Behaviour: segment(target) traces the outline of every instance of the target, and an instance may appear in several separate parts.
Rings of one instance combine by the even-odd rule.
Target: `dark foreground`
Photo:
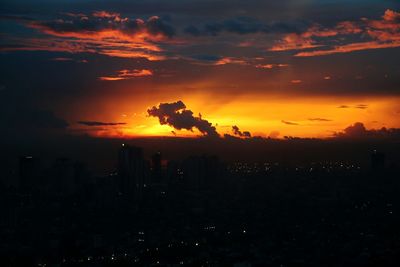
[[[232,266],[399,266],[400,258],[400,187],[399,170],[394,166],[383,168],[377,166],[361,168],[350,163],[315,163],[304,166],[281,166],[277,164],[237,164],[225,165],[213,158],[193,158],[183,163],[172,163],[161,170],[153,169],[142,183],[137,184],[144,188],[129,191],[129,185],[122,189],[116,181],[118,174],[78,181],[70,188],[65,184],[52,187],[43,182],[41,187],[25,189],[1,188],[0,254],[3,266]],[[46,173],[47,177],[54,177],[54,173]],[[65,175],[66,168],[58,175]]]

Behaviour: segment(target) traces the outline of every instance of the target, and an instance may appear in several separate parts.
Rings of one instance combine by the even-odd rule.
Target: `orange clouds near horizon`
[[[368,129],[391,128],[400,128],[400,123],[396,115],[399,98],[364,98],[358,101],[354,99],[332,98],[305,98],[281,101],[278,97],[274,99],[250,98],[240,98],[225,104],[214,104],[198,97],[193,98],[187,97],[184,101],[187,107],[196,114],[201,113],[203,118],[210,122],[216,129],[220,136],[227,134],[232,134],[232,126],[237,126],[244,131],[250,132],[252,136],[268,137],[273,132],[275,138],[282,138],[286,136],[293,136],[305,138],[328,138],[356,122],[363,122]],[[105,110],[101,118],[95,116],[91,119],[98,120],[117,121],[130,109],[124,120],[127,124],[120,127],[104,128],[97,130],[91,129],[87,134],[99,137],[117,137],[126,138],[152,136],[165,136],[190,137],[203,136],[199,131],[178,130],[168,125],[161,125],[156,118],[149,117],[144,110],[134,110],[132,107],[121,105],[113,106],[113,110]],[[150,100],[146,100],[147,106],[158,105]],[[167,100],[164,102],[173,102]]]

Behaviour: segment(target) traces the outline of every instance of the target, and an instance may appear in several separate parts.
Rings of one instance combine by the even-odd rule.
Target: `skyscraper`
[[[380,152],[376,150],[374,150],[371,155],[371,167],[372,171],[380,171],[384,169],[385,167],[385,154]]]
[[[40,168],[40,163],[38,158],[31,156],[23,156],[19,158],[19,184],[20,188],[25,189],[32,189],[32,187],[37,186],[39,182]]]
[[[143,188],[145,185],[145,167],[143,156],[143,152],[141,148],[122,144],[119,150],[118,161],[119,191],[123,194],[129,196],[133,196],[137,199],[141,199],[143,192]]]
[[[154,183],[158,183],[162,182],[162,157],[160,152],[156,152],[152,157],[152,182]]]

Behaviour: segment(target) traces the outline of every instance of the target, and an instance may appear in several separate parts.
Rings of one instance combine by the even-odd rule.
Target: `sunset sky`
[[[281,1],[231,0],[130,0],[2,0],[0,6],[0,55],[1,65],[0,88],[0,112],[8,131],[24,129],[27,133],[39,131],[64,131],[73,135],[86,134],[96,137],[193,136],[210,135],[209,129],[221,136],[227,134],[247,137],[233,132],[233,125],[253,136],[280,138],[288,136],[325,138],[334,136],[356,122],[362,122],[367,129],[400,128],[400,0],[285,0]],[[160,103],[172,105],[179,103],[174,110]]]

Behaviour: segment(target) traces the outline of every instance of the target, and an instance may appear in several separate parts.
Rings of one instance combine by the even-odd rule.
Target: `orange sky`
[[[164,15],[164,11],[152,6],[154,14],[129,12],[115,4],[116,11],[90,8],[76,12],[55,12],[47,15],[35,14],[6,15],[4,41],[0,41],[4,66],[4,82],[0,81],[1,90],[13,96],[13,101],[7,100],[7,105],[21,104],[20,96],[26,97],[26,106],[39,107],[57,115],[68,132],[105,137],[165,136],[200,136],[198,131],[176,130],[168,125],[161,125],[157,117],[148,117],[147,110],[162,103],[182,101],[193,114],[188,120],[212,123],[219,135],[232,134],[232,126],[238,126],[241,131],[249,131],[254,136],[281,138],[286,136],[327,138],[357,122],[363,123],[367,129],[400,128],[399,88],[400,16],[399,7],[367,5],[361,10],[353,10],[353,3],[319,4],[315,1],[296,1],[296,5],[274,4],[260,1],[257,5],[243,4],[246,15],[226,2],[227,6],[211,14],[215,7],[211,4],[207,13],[193,15],[184,11]],[[50,123],[36,123],[45,126],[58,120],[50,117]],[[347,14],[337,13],[345,7],[349,7]]]
[[[99,107],[94,114],[91,109],[86,111],[91,120],[124,122],[128,124],[121,126],[92,128],[89,134],[96,136],[109,137],[162,136],[174,136],[173,130],[177,136],[196,136],[201,134],[196,130],[192,132],[184,130],[178,131],[167,125],[160,125],[157,118],[147,116],[146,110],[159,102],[173,102],[180,99],[186,104],[187,108],[193,111],[195,115],[199,113],[216,127],[219,134],[232,134],[231,127],[236,124],[242,131],[250,131],[254,135],[268,137],[268,136],[281,138],[288,136],[325,138],[332,136],[333,132],[338,132],[355,122],[363,122],[367,128],[377,129],[382,127],[393,128],[400,127],[399,115],[400,109],[398,105],[400,98],[353,97],[345,98],[326,97],[290,98],[282,96],[268,96],[252,95],[242,96],[226,102],[221,99],[205,94],[197,93],[192,94],[188,93],[183,97],[169,95],[159,96],[156,102],[145,97],[131,99],[124,96],[119,99],[111,100],[101,100],[95,105]],[[79,114],[84,114],[85,110],[79,110]],[[72,127],[83,128],[79,124]]]

